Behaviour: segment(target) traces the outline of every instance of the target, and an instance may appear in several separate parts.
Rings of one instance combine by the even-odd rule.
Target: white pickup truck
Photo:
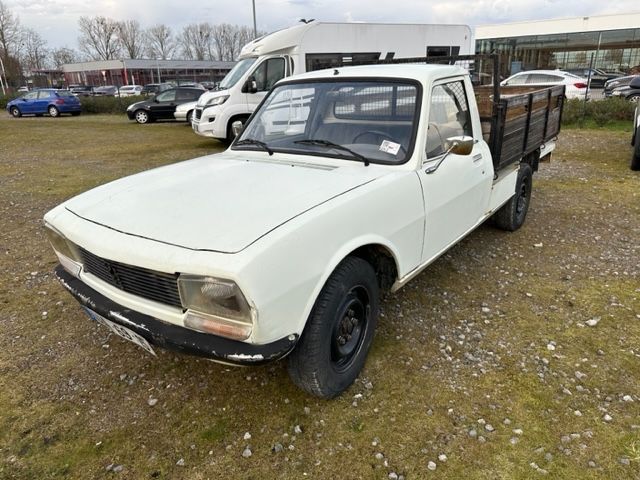
[[[529,205],[533,174],[540,158],[550,152],[559,129],[563,87],[506,96],[474,89],[465,69],[447,65],[376,65],[317,71],[281,80],[271,91],[231,146],[223,153],[174,164],[110,182],[67,201],[46,214],[43,222],[60,263],[55,272],[64,287],[80,302],[90,317],[153,353],[155,347],[166,347],[232,364],[258,364],[288,356],[290,378],[307,392],[325,398],[336,396],[352,383],[364,365],[377,322],[380,292],[398,290],[454,244],[490,217],[498,227],[514,231],[523,224]]]

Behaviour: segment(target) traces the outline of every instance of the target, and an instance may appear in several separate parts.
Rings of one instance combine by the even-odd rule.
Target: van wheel
[[[373,267],[363,259],[356,257],[347,257],[336,268],[323,287],[314,305],[306,326],[295,350],[290,354],[288,364],[289,375],[296,385],[310,394],[327,399],[339,395],[353,383],[363,367],[373,338],[378,316],[379,294],[378,282]]]
[[[532,171],[531,166],[525,163],[521,163],[519,169],[516,184],[516,191],[514,196],[493,215],[493,221],[498,228],[509,231],[514,231],[520,228],[524,223],[528,210],[530,202],[532,187]]]
[[[15,118],[18,118],[22,116],[21,112],[18,107],[13,106],[10,110],[11,115]]]
[[[635,144],[631,162],[630,169],[636,171],[640,170],[640,126],[636,129],[635,140]]]

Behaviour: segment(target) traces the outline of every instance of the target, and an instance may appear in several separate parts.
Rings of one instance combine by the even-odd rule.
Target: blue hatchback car
[[[15,118],[30,114],[39,115],[48,114],[52,117],[57,117],[63,113],[69,113],[73,115],[79,115],[81,112],[81,105],[79,100],[71,92],[62,90],[50,89],[40,89],[28,93],[7,103],[7,111]]]

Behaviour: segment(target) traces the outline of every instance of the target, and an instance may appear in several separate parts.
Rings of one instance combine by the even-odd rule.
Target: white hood
[[[232,154],[225,153],[196,159],[148,171],[106,184],[71,199],[64,205],[68,210],[87,220],[124,233],[190,249],[234,253],[242,250],[270,231],[319,204],[370,181],[383,173],[380,169],[357,163],[340,168],[322,169],[311,166],[271,163],[265,152],[265,161],[249,161]]]

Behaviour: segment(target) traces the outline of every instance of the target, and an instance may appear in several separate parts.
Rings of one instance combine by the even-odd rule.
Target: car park
[[[612,79],[606,82],[604,88],[603,93],[605,97],[610,97],[614,88],[625,86],[628,85],[634,78],[639,75],[626,75],[628,76],[623,76]]]
[[[578,68],[576,69],[568,69],[564,70],[564,71],[586,79],[590,81],[590,87],[597,88],[603,88],[606,82],[610,80],[614,79],[620,76],[616,73],[608,73],[603,70],[594,68]],[[590,72],[591,74],[590,79],[589,76]]]
[[[119,95],[122,97],[134,96],[141,95],[143,87],[139,85],[127,85],[119,88]]]
[[[640,75],[636,76],[626,85],[615,87],[612,91],[610,95],[626,99],[633,102],[640,102]]]
[[[185,103],[196,101],[204,91],[202,89],[196,88],[178,87],[161,92],[150,99],[132,104],[127,109],[127,115],[130,120],[134,120],[140,124],[144,124],[163,119],[174,119],[174,113],[178,105]]]
[[[95,92],[96,87],[87,85],[80,85],[70,88],[71,93],[79,97],[85,97],[94,95],[94,90]]]
[[[81,114],[81,105],[78,99],[70,92],[65,90],[47,89],[40,89],[26,93],[26,94],[7,103],[6,109],[13,117],[17,118],[26,115],[33,115],[40,116],[46,114],[52,117],[57,117],[64,113],[68,113],[75,116]]]
[[[288,356],[290,378],[302,389],[321,398],[333,398],[352,384],[363,366],[374,335],[381,291],[400,289],[447,250],[490,217],[499,228],[514,232],[524,223],[530,203],[533,174],[542,158],[552,153],[560,127],[565,86],[524,88],[492,87],[473,88],[468,72],[459,66],[403,64],[338,68],[293,76],[277,83],[245,126],[233,124],[239,135],[226,152],[159,168],[113,182],[70,199],[45,215],[45,229],[61,265],[54,270],[63,287],[83,306],[89,317],[148,351],[162,346],[232,364],[256,365]]]
[[[184,103],[177,106],[174,114],[174,118],[178,121],[188,122],[190,125],[192,120],[194,111],[197,103],[197,101],[191,101],[193,102]]]
[[[565,85],[566,88],[565,93],[568,99],[576,98],[581,99],[589,98],[590,94],[587,83],[587,79],[565,72],[558,70],[531,70],[519,72],[509,77],[501,82],[501,86],[527,86],[525,87],[535,86],[546,87],[556,85]]]

